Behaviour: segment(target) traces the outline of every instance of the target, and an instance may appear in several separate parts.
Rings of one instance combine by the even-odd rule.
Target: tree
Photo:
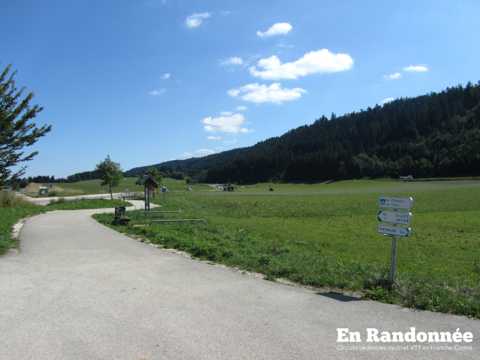
[[[161,184],[162,180],[162,175],[158,169],[154,167],[150,167],[146,172],[145,174],[148,176],[152,177],[158,184]]]
[[[96,168],[100,175],[100,179],[102,180],[102,186],[108,186],[109,192],[113,201],[113,192],[112,188],[119,185],[120,182],[123,177],[123,174],[120,165],[111,160],[110,156],[107,156],[106,159],[97,165]]]
[[[25,173],[26,166],[18,166],[33,159],[38,153],[37,151],[29,152],[25,152],[25,148],[30,147],[51,130],[51,126],[45,125],[38,127],[33,121],[36,116],[44,109],[38,105],[29,106],[34,94],[31,92],[24,96],[23,95],[25,88],[18,90],[14,78],[16,72],[11,73],[11,67],[9,64],[0,74],[0,186],[4,185],[6,182],[15,181]],[[16,171],[11,169],[16,167]]]

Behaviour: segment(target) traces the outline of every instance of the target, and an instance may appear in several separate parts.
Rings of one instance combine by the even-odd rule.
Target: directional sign
[[[379,200],[379,206],[383,208],[406,209],[410,209],[413,205],[413,198],[411,197],[407,198],[385,197],[380,197]]]
[[[409,225],[411,220],[412,214],[411,212],[406,212],[390,211],[380,210],[377,215],[378,220],[381,221],[394,224]]]
[[[387,235],[401,237],[406,237],[410,235],[411,233],[411,228],[399,227],[381,223],[378,227],[378,232],[384,235]]]

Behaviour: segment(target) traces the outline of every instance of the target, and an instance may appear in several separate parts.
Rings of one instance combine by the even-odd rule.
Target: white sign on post
[[[411,232],[411,228],[400,227],[381,223],[378,227],[378,232],[384,235],[394,236],[401,237],[405,237],[409,236]]]
[[[411,220],[412,214],[411,212],[406,212],[390,211],[380,210],[377,215],[378,220],[382,222],[393,223],[391,224],[409,225]]]
[[[411,197],[407,198],[385,197],[380,197],[379,200],[379,205],[381,208],[400,209],[404,209],[409,210],[413,205],[414,199]]]
[[[408,211],[412,208],[414,200],[412,197],[405,198],[389,197],[380,197],[378,202],[380,209],[377,215],[377,219],[381,222],[378,226],[378,232],[392,238],[391,259],[391,263],[389,277],[390,284],[394,284],[396,271],[397,255],[397,239],[400,237],[407,237],[411,234],[412,228],[401,226],[402,225],[409,225],[412,217],[412,213]]]

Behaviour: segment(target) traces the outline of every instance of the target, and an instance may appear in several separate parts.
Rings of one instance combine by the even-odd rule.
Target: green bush
[[[9,208],[18,206],[26,203],[25,201],[16,196],[14,192],[10,191],[0,191],[0,207]]]

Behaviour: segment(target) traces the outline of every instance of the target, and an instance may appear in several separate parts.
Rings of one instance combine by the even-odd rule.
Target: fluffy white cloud
[[[195,13],[191,15],[186,18],[185,23],[188,28],[196,28],[200,26],[201,26],[204,21],[205,20],[211,17],[211,14],[208,12],[205,12],[201,13]]]
[[[227,115],[221,115],[217,117],[207,117],[201,120],[204,126],[204,130],[208,132],[238,133],[246,133],[250,130],[244,127],[246,120],[243,114],[233,113],[232,115],[231,113]]]
[[[198,156],[204,156],[209,155],[215,153],[215,151],[211,149],[199,149],[195,151],[195,154]]]
[[[401,78],[402,76],[403,75],[399,72],[395,72],[395,73],[388,74],[384,76],[385,79],[390,80],[397,80]]]
[[[166,73],[162,74],[161,78],[164,80],[167,80],[171,78],[171,74],[169,73]]]
[[[384,99],[379,103],[382,105],[383,105],[387,103],[391,102],[395,100],[396,99],[392,97],[388,97]]]
[[[429,70],[429,68],[425,65],[410,65],[405,67],[402,69],[406,72],[428,72]]]
[[[201,157],[210,155],[215,153],[217,151],[210,149],[199,149],[192,152],[184,152],[182,158]]]
[[[345,53],[333,53],[327,49],[321,49],[316,51],[312,51],[305,54],[300,58],[292,62],[282,63],[276,55],[266,58],[260,59],[255,66],[250,67],[250,72],[253,76],[268,80],[289,79],[295,79],[317,73],[331,73],[345,71],[352,68],[354,62],[351,56]]]
[[[162,88],[160,89],[154,89],[148,92],[149,95],[154,96],[159,96],[163,95],[166,91],[166,89]]]
[[[281,83],[273,83],[269,85],[255,83],[251,83],[238,88],[229,90],[228,93],[231,97],[240,97],[242,100],[255,103],[272,103],[279,104],[290,101],[298,100],[307,91],[301,88],[282,88]]]
[[[227,66],[232,65],[242,65],[244,62],[242,58],[237,56],[232,56],[234,57],[231,57],[221,61],[221,65]]]
[[[286,22],[281,22],[283,23],[276,23],[272,25],[269,29],[263,32],[261,31],[257,31],[256,35],[262,38],[288,34],[293,28],[292,25]]]
[[[207,139],[213,141],[218,141],[222,140],[222,137],[220,136],[208,136]]]
[[[236,107],[236,111],[246,111],[248,108],[245,106],[241,105]]]

